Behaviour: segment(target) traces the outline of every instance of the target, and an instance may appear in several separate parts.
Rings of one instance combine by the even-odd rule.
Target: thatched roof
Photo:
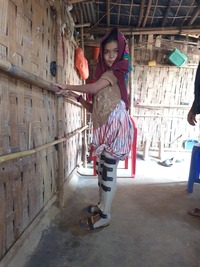
[[[65,1],[73,6],[72,12],[74,16],[77,27],[81,25],[84,26],[84,34],[92,34],[95,36],[99,36],[109,30],[111,27],[116,26],[120,28],[126,35],[161,34],[167,34],[171,35],[182,34],[191,35],[197,38],[200,36],[200,0],[122,0],[90,1],[73,0],[69,1]]]

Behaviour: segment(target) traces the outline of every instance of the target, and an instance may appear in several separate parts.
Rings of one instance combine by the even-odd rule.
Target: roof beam
[[[140,12],[138,22],[138,26],[139,28],[142,22],[144,10],[144,0],[141,0],[140,8]]]
[[[81,24],[75,24],[75,28],[86,27],[90,27],[90,23],[85,23]]]
[[[178,34],[176,35],[187,34],[200,34],[200,26],[184,26],[182,27],[152,27],[148,28],[138,27],[137,28],[131,27],[118,27],[122,33],[123,32],[126,35],[138,35],[143,34],[141,35],[156,34],[160,34],[171,35]],[[104,34],[109,32],[111,28],[99,27],[97,27],[92,29],[89,32],[92,34]]]
[[[195,20],[199,14],[200,12],[200,4],[196,9],[188,24],[188,25],[192,25]]]
[[[131,19],[131,15],[133,11],[132,12],[133,5],[133,1],[131,1],[130,7],[129,20],[128,25],[130,25]]]
[[[110,0],[106,0],[106,7],[107,21],[107,27],[110,27]]]
[[[87,3],[91,3],[95,1],[93,0],[66,0],[68,1],[65,0],[66,3],[74,4],[83,2]]]
[[[152,2],[152,0],[149,0],[148,3],[146,12],[142,25],[142,27],[145,27],[146,23],[148,17]]]
[[[164,16],[161,26],[163,27],[165,25],[169,11],[172,3],[172,0],[169,0],[167,4],[167,6],[165,10]]]
[[[119,5],[118,9],[117,22],[118,20],[117,24],[120,25],[120,17],[121,5]],[[120,2],[121,2],[121,1],[120,0]]]

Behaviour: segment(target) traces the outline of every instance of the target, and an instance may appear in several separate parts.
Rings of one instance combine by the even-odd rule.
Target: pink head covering
[[[107,71],[112,70],[117,79],[121,94],[121,99],[125,102],[127,110],[129,107],[129,103],[127,89],[126,82],[126,78],[125,74],[127,74],[131,69],[130,70],[129,55],[128,48],[125,37],[121,34],[117,28],[113,28],[110,32],[101,38],[100,45],[100,51],[99,60],[97,64],[96,73],[96,79],[99,79],[103,73]],[[107,39],[115,33],[118,44],[118,55],[115,61],[112,66],[110,68],[105,65],[103,55],[103,42]]]

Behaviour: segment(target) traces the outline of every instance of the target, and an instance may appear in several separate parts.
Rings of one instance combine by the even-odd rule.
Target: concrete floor
[[[157,159],[151,157],[148,161],[143,161],[138,156],[137,163],[137,174],[135,178],[118,178],[118,187],[112,210],[112,221],[109,227],[98,230],[88,232],[79,228],[79,220],[87,215],[82,210],[83,206],[96,202],[97,191],[97,179],[89,175],[93,169],[80,169],[80,173],[85,175],[78,175],[78,183],[75,191],[63,209],[54,205],[51,210],[47,215],[54,213],[47,228],[42,231],[41,239],[37,237],[36,228],[33,234],[33,238],[38,239],[37,247],[31,252],[31,245],[26,244],[26,251],[21,250],[9,267],[88,267],[92,266],[103,267],[200,267],[200,219],[189,215],[188,211],[195,207],[200,207],[200,184],[195,184],[194,188],[194,192],[190,194],[186,192],[186,188],[189,170],[190,154],[187,154],[182,162],[176,163],[171,167],[164,167],[158,164]],[[118,174],[126,173],[128,176],[128,171],[120,169]],[[23,263],[24,256],[26,263]]]

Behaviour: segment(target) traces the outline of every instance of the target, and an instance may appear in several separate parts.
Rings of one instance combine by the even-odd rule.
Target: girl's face
[[[115,40],[108,42],[110,43],[105,44],[104,49],[103,55],[104,57],[104,61],[107,67],[112,67],[113,64],[118,55],[118,45],[117,41],[113,41]]]

